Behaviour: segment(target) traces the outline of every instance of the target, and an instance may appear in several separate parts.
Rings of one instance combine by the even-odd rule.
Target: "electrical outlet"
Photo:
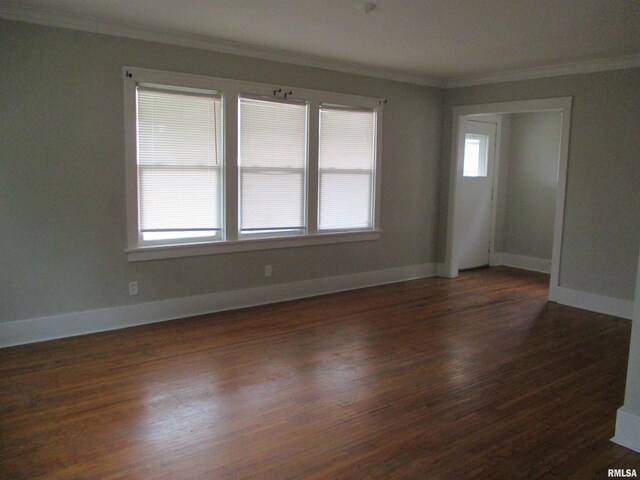
[[[271,277],[272,275],[272,265],[266,265],[265,267],[264,276],[267,277]]]
[[[133,282],[129,282],[129,295],[132,296],[138,295],[138,282],[136,281],[131,281]]]

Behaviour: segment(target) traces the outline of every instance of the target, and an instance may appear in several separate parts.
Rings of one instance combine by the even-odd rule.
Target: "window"
[[[238,160],[240,175],[240,234],[263,233],[299,233],[305,230],[305,186],[307,155],[307,103],[296,103],[240,97],[239,145]]]
[[[465,145],[463,167],[463,175],[466,177],[487,177],[487,165],[488,145],[489,137],[486,135],[466,133],[465,138]]]
[[[323,105],[320,109],[319,174],[319,213],[318,226],[319,230],[344,229],[360,229],[372,227],[372,202],[375,135],[375,112],[371,110],[355,109]]]
[[[151,243],[171,239],[177,241],[186,239],[219,238],[221,231],[221,143],[220,126],[221,122],[220,97],[217,93],[191,90],[168,90],[140,84],[137,88],[137,105],[138,115],[137,126],[140,241]]]
[[[248,250],[379,239],[380,235],[379,213],[380,165],[379,148],[383,102],[378,99],[208,77],[125,67],[125,122],[127,167],[128,257],[131,261]]]

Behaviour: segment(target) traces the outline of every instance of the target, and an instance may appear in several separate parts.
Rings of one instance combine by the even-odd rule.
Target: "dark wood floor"
[[[640,455],[612,443],[616,409],[622,404],[631,322],[545,302],[547,276],[502,268],[463,273],[458,280],[428,279],[80,337],[0,350],[0,477],[4,479],[157,479],[371,479],[605,479],[609,468],[640,467]]]

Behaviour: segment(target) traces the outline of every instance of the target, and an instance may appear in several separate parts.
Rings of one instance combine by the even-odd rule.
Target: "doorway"
[[[469,123],[480,116],[514,114],[530,112],[558,112],[561,117],[555,205],[553,224],[553,236],[551,256],[549,299],[555,300],[559,281],[566,182],[572,98],[568,97],[529,100],[457,107],[453,108],[451,171],[449,186],[449,209],[447,221],[446,252],[444,277],[455,278],[461,268],[469,268],[480,261],[480,249],[484,249],[486,235],[487,215],[482,209],[484,227],[476,226],[470,228],[464,219],[470,215],[466,205],[470,203],[469,197],[473,188],[468,188],[470,178],[465,175],[465,151],[469,137],[469,152],[480,146],[480,138],[472,136],[487,134],[476,134],[468,129],[479,126]],[[494,165],[487,146],[487,172],[493,167],[491,175],[487,177],[487,181],[491,180],[490,197],[494,194],[499,163]],[[488,253],[491,264],[490,250],[492,246],[495,223],[496,200],[491,201],[489,228],[490,236]],[[469,248],[468,231],[482,231],[484,236]],[[499,144],[494,143],[494,158],[499,157]],[[475,250],[478,256],[470,260],[470,252]],[[481,261],[487,264],[484,253]],[[496,135],[500,135],[500,125]],[[486,209],[486,201],[483,208]]]

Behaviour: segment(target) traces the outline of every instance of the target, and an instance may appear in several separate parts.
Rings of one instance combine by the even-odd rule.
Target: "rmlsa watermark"
[[[635,468],[631,469],[625,469],[622,468],[618,469],[608,469],[608,478],[638,478],[637,472]]]

